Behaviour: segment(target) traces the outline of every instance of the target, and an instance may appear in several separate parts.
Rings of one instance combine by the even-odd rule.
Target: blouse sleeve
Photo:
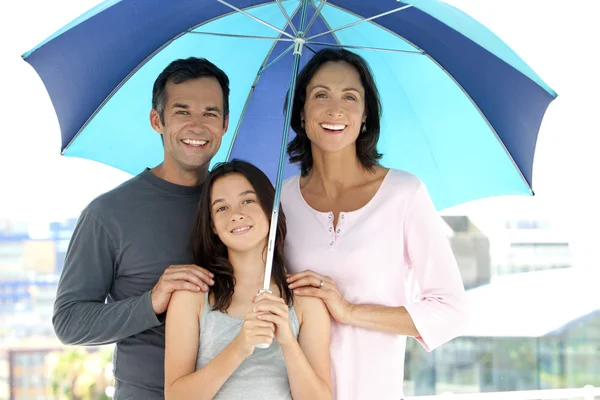
[[[469,321],[469,309],[464,287],[458,266],[443,227],[443,222],[437,213],[424,184],[419,181],[418,187],[406,211],[404,222],[404,233],[405,263],[412,270],[420,291],[419,300],[405,306],[420,334],[416,339],[429,351],[464,333]]]

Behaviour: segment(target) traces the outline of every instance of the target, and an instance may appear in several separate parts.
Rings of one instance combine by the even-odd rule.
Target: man
[[[73,345],[98,345],[116,343],[114,358],[114,372],[116,380],[115,400],[134,399],[163,399],[164,373],[164,315],[172,293],[176,290],[206,291],[213,282],[211,273],[198,266],[191,265],[190,232],[198,202],[201,186],[207,175],[210,162],[218,150],[228,126],[228,111],[229,81],[225,73],[205,59],[191,58],[172,62],[158,77],[154,85],[150,121],[154,130],[161,135],[164,147],[164,162],[156,167],[145,171],[109,192],[98,197],[82,212],[72,237],[59,284],[52,322],[57,335],[63,343]]]

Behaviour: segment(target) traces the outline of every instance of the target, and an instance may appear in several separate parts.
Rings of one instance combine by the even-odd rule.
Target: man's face
[[[163,136],[165,163],[165,168],[173,168],[183,171],[195,171],[202,167],[208,166],[211,160],[220,148],[222,137],[228,128],[228,117],[224,117],[222,88],[216,79],[211,77],[203,77],[188,80],[178,84],[168,81],[166,85],[165,94],[164,125],[155,109],[151,111],[151,122],[154,129]]]

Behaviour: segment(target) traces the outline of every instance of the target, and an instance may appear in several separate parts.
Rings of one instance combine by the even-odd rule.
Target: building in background
[[[33,336],[54,337],[53,329],[51,323],[52,312],[58,281],[64,262],[64,258],[70,237],[75,225],[75,220],[37,225],[33,226],[28,224],[4,220],[0,225],[0,340],[6,340]]]
[[[96,346],[92,347],[64,346],[55,338],[37,338],[22,340],[18,343],[8,343],[0,345],[0,399],[20,400],[41,399],[83,399],[110,400],[114,391],[114,380],[112,372],[112,346]]]
[[[490,282],[491,276],[491,268],[490,239],[466,216],[444,216],[443,220],[450,229],[448,233],[449,240],[460,270],[464,285],[467,290]]]
[[[600,386],[600,299],[597,288],[600,272],[585,268],[571,268],[549,269],[495,278],[492,283],[468,291],[472,312],[472,321],[470,329],[465,336],[455,339],[428,354],[416,340],[409,340],[407,347],[406,365],[407,395],[424,395],[448,392],[489,392],[523,390],[552,389],[590,385]]]
[[[565,232],[552,224],[550,220],[544,219],[527,219],[522,218],[506,221],[506,228],[504,232],[504,241],[505,251],[504,258],[499,258],[496,264],[496,274],[501,275],[560,268],[568,268],[574,266],[574,255],[571,249]]]

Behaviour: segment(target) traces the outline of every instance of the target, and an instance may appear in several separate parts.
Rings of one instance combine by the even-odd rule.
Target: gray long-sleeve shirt
[[[115,399],[162,399],[164,382],[164,319],[154,313],[149,292],[169,265],[191,263],[190,233],[199,200],[200,187],[186,187],[173,184],[156,177],[149,169],[144,172],[94,200],[81,214],[71,240],[59,284],[54,308],[53,325],[58,338],[65,344],[92,345],[116,343],[114,358],[114,373],[118,383]]]

